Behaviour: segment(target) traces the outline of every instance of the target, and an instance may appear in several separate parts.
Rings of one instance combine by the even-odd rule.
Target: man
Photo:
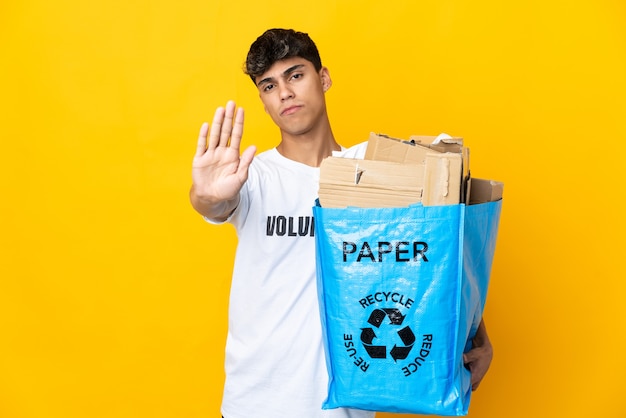
[[[236,227],[239,240],[232,281],[229,308],[229,328],[226,347],[226,380],[221,412],[225,418],[359,418],[374,417],[372,412],[344,409],[321,410],[321,405],[326,395],[327,379],[315,278],[315,245],[313,231],[312,207],[317,196],[320,163],[328,156],[345,152],[334,138],[326,109],[325,94],[332,84],[328,69],[322,65],[316,46],[307,34],[284,29],[273,29],[266,32],[253,43],[247,56],[246,71],[256,86],[265,109],[280,130],[280,143],[274,148],[255,156],[256,149],[252,146],[239,153],[245,113],[232,102],[216,111],[211,127],[206,123],[201,126],[192,172],[191,203],[196,210],[212,223],[230,222]],[[490,366],[492,349],[482,322],[472,350],[467,353],[466,361],[472,373],[472,381],[475,388]],[[363,147],[356,147],[351,155],[362,156]]]

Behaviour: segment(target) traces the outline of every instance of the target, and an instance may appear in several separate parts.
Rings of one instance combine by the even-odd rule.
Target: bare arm
[[[471,378],[472,390],[476,390],[489,368],[493,357],[493,349],[487,333],[483,318],[481,320],[477,332],[472,341],[472,349],[464,354],[464,363],[468,366],[471,373]]]
[[[244,113],[242,108],[235,110],[235,102],[229,101],[225,108],[220,107],[216,110],[210,130],[208,123],[204,123],[201,127],[198,138],[197,147],[192,166],[192,185],[190,191],[190,201],[195,210],[208,218],[218,220],[225,220],[239,204],[239,193],[248,176],[248,169],[256,151],[254,146],[248,147],[240,157],[240,144],[243,132]]]

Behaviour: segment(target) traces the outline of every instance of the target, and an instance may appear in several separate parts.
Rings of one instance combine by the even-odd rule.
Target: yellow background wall
[[[0,7],[0,140],[0,418],[194,418],[219,416],[227,298],[235,236],[231,227],[214,228],[204,223],[187,202],[191,163],[200,122],[211,119],[214,108],[233,98],[248,111],[244,142],[266,149],[276,144],[277,132],[263,111],[251,82],[240,71],[249,44],[267,27],[292,27],[311,33],[335,82],[327,97],[336,137],[346,146],[365,140],[371,130],[397,136],[446,133],[464,137],[472,152],[472,174],[505,181],[505,202],[485,317],[496,352],[492,368],[472,401],[469,417],[594,417],[625,417],[626,334],[625,227],[623,206],[626,127],[626,3],[620,0],[515,2],[454,0],[342,1],[297,2],[116,0],[88,2],[72,0],[5,0]]]

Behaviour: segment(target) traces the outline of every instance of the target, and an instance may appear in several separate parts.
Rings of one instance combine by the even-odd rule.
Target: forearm
[[[232,199],[228,200],[215,200],[198,194],[194,186],[192,184],[189,194],[191,205],[197,212],[206,217],[213,220],[222,221],[226,220],[236,208],[239,202],[239,195]]]

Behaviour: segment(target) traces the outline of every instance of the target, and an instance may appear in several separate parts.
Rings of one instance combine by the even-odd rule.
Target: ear
[[[322,86],[324,92],[328,91],[332,85],[332,80],[330,76],[329,71],[327,67],[322,67],[319,74],[320,74],[320,78]]]

